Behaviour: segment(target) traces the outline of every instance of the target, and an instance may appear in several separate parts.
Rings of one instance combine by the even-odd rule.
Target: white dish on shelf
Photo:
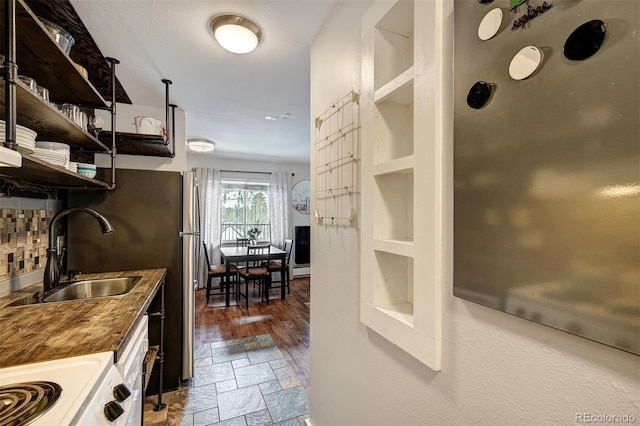
[[[66,162],[62,161],[63,162],[52,160],[53,159],[42,158],[38,156],[34,155],[33,157],[37,158],[43,161],[53,165],[61,167],[65,167]]]
[[[17,150],[22,154],[33,154],[35,151],[35,146],[28,145],[17,142],[18,145]]]
[[[67,144],[57,142],[47,141],[37,141],[34,145],[38,148],[62,153],[69,157],[70,154],[70,146]]]
[[[63,158],[36,153],[32,154],[34,156],[41,159],[63,164],[66,164],[67,160],[66,157],[61,157]]]
[[[34,156],[42,158],[49,158],[56,161],[61,161],[66,163],[67,161],[67,156],[65,155],[60,155],[60,156],[38,152],[38,148],[36,148],[36,152],[33,153]]]
[[[34,139],[34,141],[38,134],[34,131],[26,127],[25,127],[18,124],[16,126],[16,134],[23,134],[30,137]],[[4,140],[5,126],[5,121],[0,119],[0,124],[1,136]]]
[[[18,151],[22,154],[33,154],[35,147],[35,138],[37,133],[23,126],[17,125],[16,130],[16,141],[15,141],[18,146]],[[0,143],[5,143],[5,122],[0,120]]]
[[[62,166],[66,166],[70,158],[65,153],[39,148],[36,147],[33,156],[37,158],[41,159],[50,163]]]

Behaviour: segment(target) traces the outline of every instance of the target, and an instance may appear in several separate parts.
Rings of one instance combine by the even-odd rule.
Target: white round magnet
[[[495,36],[499,30],[502,23],[503,13],[500,8],[495,8],[487,13],[480,23],[478,30],[478,37],[482,40],[487,40]]]
[[[512,60],[509,67],[509,73],[512,78],[516,80],[522,80],[532,75],[538,68],[542,60],[542,53],[536,46],[526,46],[517,53]]]

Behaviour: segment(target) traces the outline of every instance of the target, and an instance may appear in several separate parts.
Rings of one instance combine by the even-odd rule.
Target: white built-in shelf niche
[[[441,277],[441,168],[440,141],[436,124],[437,77],[435,27],[436,13],[440,13],[438,2],[381,1],[374,3],[362,20],[362,39],[363,43],[361,105],[362,145],[361,322],[436,371],[441,369]]]

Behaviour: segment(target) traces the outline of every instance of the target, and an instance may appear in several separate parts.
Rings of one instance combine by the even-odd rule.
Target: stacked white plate
[[[33,156],[49,163],[66,168],[68,166],[69,158],[65,153],[36,147]]]
[[[35,143],[37,152],[35,156],[38,157],[38,155],[42,156],[44,151],[39,150],[45,150],[64,155],[65,162],[61,165],[69,170],[70,170],[69,166],[70,152],[70,146],[66,144],[57,142],[45,141],[39,141]],[[60,165],[57,161],[53,164]],[[46,158],[47,154],[48,153],[44,153]],[[51,155],[48,156],[51,157]]]
[[[77,173],[78,162],[73,162],[69,161],[69,166],[66,168],[70,171]]]
[[[35,150],[35,140],[37,133],[23,126],[17,125],[16,128],[16,142],[18,146],[18,152],[25,154],[33,154]],[[5,121],[0,120],[0,143],[5,143]]]

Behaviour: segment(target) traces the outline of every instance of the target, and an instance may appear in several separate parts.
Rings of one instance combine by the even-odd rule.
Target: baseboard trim
[[[294,277],[305,276],[309,276],[310,274],[310,267],[295,267],[294,265],[293,271],[293,275]]]

